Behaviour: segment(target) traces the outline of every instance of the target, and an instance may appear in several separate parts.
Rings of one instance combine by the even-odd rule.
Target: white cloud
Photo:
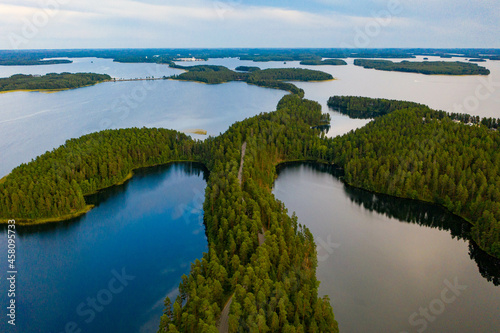
[[[4,0],[0,7],[2,18],[0,25],[0,48],[9,48],[8,34],[20,34],[28,21],[33,21],[33,16],[44,12],[43,5],[53,1],[61,1],[60,7],[49,13],[50,19],[23,48],[110,47],[257,47],[339,47],[342,41],[352,39],[356,28],[361,29],[372,22],[378,11],[372,8],[387,9],[390,0],[368,0],[348,3],[335,0],[317,0],[313,2],[327,4],[324,11],[306,11],[281,7],[274,2],[272,6],[247,6],[240,1],[176,0],[167,1],[151,0],[138,1],[94,0],[82,1],[72,0]],[[402,11],[391,18],[390,24],[382,28],[380,34],[372,39],[370,47],[439,47],[443,46],[499,47],[500,2],[496,0],[485,0],[481,2],[473,2],[462,0],[422,0],[417,3],[407,0],[400,0]],[[482,15],[482,20],[476,18]]]

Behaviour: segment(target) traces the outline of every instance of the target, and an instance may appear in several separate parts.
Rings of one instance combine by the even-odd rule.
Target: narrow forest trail
[[[220,316],[217,327],[220,333],[228,333],[229,329],[229,314],[230,308],[234,294],[231,295],[223,309]],[[238,178],[240,186],[242,185],[242,176],[244,161],[246,150],[247,142],[245,141],[242,145],[240,166],[238,174]],[[262,232],[258,234],[259,246],[263,244],[265,240],[264,230],[262,228]]]
[[[246,151],[247,142],[245,141],[242,145],[241,159],[240,166],[238,174],[238,179],[241,187],[242,181],[242,175],[244,162],[244,158]]]
[[[222,312],[221,313],[220,319],[218,325],[218,331],[221,333],[228,333],[229,329],[228,320],[229,316],[229,312],[232,301],[233,294],[231,296],[227,302]]]

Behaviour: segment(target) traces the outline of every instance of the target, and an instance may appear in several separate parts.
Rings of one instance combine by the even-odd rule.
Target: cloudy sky
[[[477,47],[500,48],[500,0],[360,0],[356,1],[338,0],[223,0],[219,1],[203,0],[2,0],[0,7],[0,49],[67,48],[113,48],[236,47],[444,47]]]

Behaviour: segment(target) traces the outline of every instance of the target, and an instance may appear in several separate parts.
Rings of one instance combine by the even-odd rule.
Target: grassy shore
[[[37,225],[49,223],[53,223],[60,222],[72,219],[84,215],[92,209],[95,205],[87,205],[84,209],[77,211],[73,213],[57,217],[44,218],[40,219],[28,219],[20,218],[0,219],[0,224],[7,224],[9,220],[16,220],[16,225],[20,225],[24,226],[29,225]]]
[[[107,82],[115,82],[112,80],[106,80],[108,81],[103,81],[87,85],[85,85],[77,87],[69,88],[49,89],[16,89],[12,90],[0,91],[0,94],[3,94],[15,92],[33,92],[50,93],[54,93],[62,91],[70,90],[97,85],[97,84]]]

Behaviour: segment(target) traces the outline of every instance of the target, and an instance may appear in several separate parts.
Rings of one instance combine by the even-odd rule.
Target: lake
[[[329,294],[340,332],[421,332],[425,326],[427,332],[500,332],[500,260],[492,258],[479,249],[469,238],[470,224],[436,206],[420,202],[379,195],[344,185],[334,168],[306,163],[295,163],[280,167],[273,191],[276,198],[284,202],[290,213],[295,211],[299,221],[305,224],[313,233],[318,249],[318,264],[317,277],[320,282],[319,295]],[[449,287],[450,283],[460,287],[454,295]],[[428,309],[429,319],[420,310]]]
[[[322,282],[319,294],[329,294],[342,332],[414,332],[423,325],[419,312],[412,327],[408,319],[422,307],[437,306],[447,281],[468,287],[447,306],[431,321],[425,318],[428,332],[499,332],[500,328],[498,312],[500,297],[498,284],[500,265],[475,247],[467,238],[468,225],[434,206],[380,196],[347,187],[329,171],[306,165],[296,165],[283,168],[273,191],[312,231],[319,247],[318,279]],[[18,229],[19,302],[19,332],[62,332],[67,322],[73,321],[85,332],[156,332],[166,294],[175,296],[181,275],[188,273],[190,264],[207,250],[201,211],[205,185],[203,168],[189,164],[176,164],[171,166],[143,170],[123,186],[114,187],[90,198],[99,206],[83,217],[69,222]],[[209,135],[219,135],[233,123],[266,111],[272,111],[285,92],[234,82],[216,85],[167,80],[154,81],[114,82],[54,93],[22,92],[0,94],[0,177],[9,173],[12,168],[62,144],[68,139],[107,128],[162,127],[180,130],[199,128],[207,130]],[[302,67],[330,72],[337,80],[325,82],[295,83],[306,92],[306,97],[318,101],[332,117],[332,126],[327,136],[340,135],[366,124],[369,120],[352,119],[326,108],[326,100],[333,95],[353,95],[402,99],[428,104],[432,107],[453,112],[455,105],[467,105],[471,114],[499,117],[500,90],[496,84],[500,79],[500,62],[481,63],[492,71],[490,78],[437,76],[368,70],[352,65],[352,58],[347,66],[302,66],[295,62],[254,62],[228,58],[195,63],[219,64],[232,68],[242,65],[251,65],[263,68]],[[108,59],[82,58],[71,64],[40,66],[0,66],[0,78],[18,73],[41,74],[52,72],[98,72],[121,78],[170,75],[179,72],[164,65],[115,63]],[[109,283],[124,271],[134,277],[92,320],[87,307],[82,308],[84,315],[77,314],[77,307],[91,297],[108,295]],[[6,251],[5,229],[0,237],[0,251]],[[491,78],[494,84],[483,83]],[[205,136],[192,135],[199,140]]]
[[[163,309],[164,298],[169,295],[174,301],[182,274],[189,274],[190,264],[201,257],[208,250],[202,211],[206,181],[209,173],[200,165],[189,163],[180,163],[167,166],[141,169],[126,184],[109,188],[89,199],[98,206],[83,217],[67,222],[17,228],[16,261],[18,273],[16,301],[17,307],[16,332],[64,332],[66,324],[73,321],[83,332],[156,332]],[[7,239],[4,224],[0,232],[0,251],[7,254]],[[0,320],[0,332],[13,332],[5,320]],[[1,305],[8,304],[7,293],[3,291],[0,295]],[[1,272],[7,272],[7,261],[1,260]],[[2,277],[1,290],[6,291],[5,277]],[[97,299],[96,308],[89,304],[89,299]]]
[[[25,92],[0,93],[0,151],[2,158],[0,177],[6,175],[17,165],[28,162],[35,157],[64,143],[67,139],[109,128],[144,127],[163,127],[182,131],[199,128],[207,130],[209,135],[218,135],[236,121],[265,112],[275,110],[276,104],[286,92],[248,85],[242,82],[235,82],[213,85],[168,80],[104,83],[94,86],[53,93]],[[344,134],[352,130],[363,126],[370,120],[354,119],[328,109],[326,102],[331,95],[350,95],[408,100],[426,104],[434,108],[455,112],[455,105],[462,106],[464,112],[487,117],[500,117],[500,61],[489,61],[479,64],[491,70],[489,77],[469,76],[430,76],[419,74],[367,70],[353,65],[353,59],[347,59],[348,66],[301,66],[298,61],[286,62],[263,62],[241,61],[235,58],[222,58],[199,62],[189,62],[182,65],[212,64],[221,65],[233,69],[240,65],[257,66],[261,68],[298,67],[325,71],[333,75],[337,80],[324,82],[298,82],[294,84],[305,90],[306,98],[318,101],[331,116],[332,125],[326,136],[331,137]],[[32,74],[44,74],[52,72],[94,72],[108,74],[115,78],[161,77],[182,72],[164,65],[144,63],[134,64],[114,62],[110,59],[86,58],[72,58],[73,63],[67,64],[32,66],[0,66],[0,77],[7,77],[17,73]],[[206,137],[199,135],[191,135],[199,140]],[[428,60],[443,60],[434,56]],[[452,58],[445,61],[464,60],[457,58]],[[423,60],[419,57],[411,60]]]
[[[216,136],[228,129],[231,124],[262,112],[275,110],[277,103],[286,92],[273,89],[262,88],[241,82],[233,82],[217,85],[210,85],[170,80],[156,81],[108,82],[93,86],[53,93],[25,92],[13,92],[0,95],[0,151],[2,158],[0,169],[0,178],[9,173],[13,168],[63,144],[67,139],[79,137],[86,134],[106,129],[137,127],[161,127],[183,131],[184,130],[200,128],[208,131],[208,135]],[[207,136],[191,135],[199,140]]]

